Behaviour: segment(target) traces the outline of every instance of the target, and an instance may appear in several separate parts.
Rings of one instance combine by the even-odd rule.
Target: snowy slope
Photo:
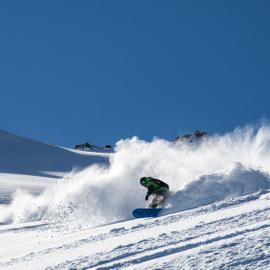
[[[118,142],[115,153],[110,154],[90,153],[90,166],[82,170],[63,171],[61,163],[52,169],[47,165],[46,171],[35,165],[29,168],[18,163],[16,168],[5,171],[0,176],[0,188],[7,185],[13,193],[12,201],[6,200],[0,207],[0,269],[268,269],[270,261],[270,128],[266,125],[257,129],[252,128],[238,129],[229,134],[211,137],[199,144],[173,143],[158,138],[149,143],[134,138]],[[169,183],[172,193],[169,205],[176,212],[153,219],[133,219],[131,213],[134,208],[147,206],[144,200],[145,190],[138,185],[138,178],[149,175],[157,177]],[[65,175],[61,179],[41,177],[40,171],[53,172],[53,176]],[[33,192],[37,188],[41,188],[40,192]]]
[[[0,253],[0,269],[7,269],[269,269],[270,261],[270,193],[262,194],[259,193],[233,200],[193,210],[181,212],[154,219],[143,219],[127,221],[101,227],[70,232],[54,224],[32,223],[20,225],[10,225],[0,227],[1,242]]]
[[[0,130],[0,204],[9,203],[11,199],[11,196],[16,190],[21,189],[29,191],[33,194],[40,194],[43,190],[56,184],[58,179],[60,179],[73,170],[80,170],[94,164],[108,164],[108,159],[109,153],[97,153],[78,151],[71,149],[50,145],[38,142],[25,138],[17,136],[2,130]]]
[[[38,142],[14,135],[0,129],[0,173],[7,173],[33,175],[49,177],[55,176],[59,176],[59,173],[65,173],[70,172],[73,168],[82,169],[94,163],[102,163],[107,162],[106,154],[90,153],[72,150]]]

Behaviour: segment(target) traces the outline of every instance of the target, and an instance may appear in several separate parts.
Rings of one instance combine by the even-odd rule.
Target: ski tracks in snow
[[[44,228],[38,235],[39,239],[37,243],[37,232],[33,230],[31,239],[31,231],[28,231],[30,238],[29,242],[25,241],[23,251],[19,244],[20,240],[20,229],[0,232],[3,236],[10,237],[14,240],[12,252],[4,249],[0,254],[0,269],[45,269],[49,270],[58,269],[97,269],[101,270],[110,269],[198,269],[199,264],[201,269],[248,269],[252,266],[257,269],[267,269],[270,261],[270,208],[269,193],[262,196],[255,196],[251,201],[250,196],[238,200],[238,204],[234,201],[231,205],[226,203],[204,207],[197,209],[172,214],[155,219],[147,219],[133,220],[71,233],[61,234],[54,234],[53,240],[49,238],[51,231]]]

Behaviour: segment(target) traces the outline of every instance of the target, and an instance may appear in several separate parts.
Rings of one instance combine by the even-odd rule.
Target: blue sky
[[[214,133],[221,133],[249,123],[253,123],[270,115],[270,36],[270,1],[160,1],[156,0],[120,1],[11,1],[0,2],[0,90],[1,96],[0,117],[1,129],[38,140],[69,146],[82,142],[89,141],[100,145],[111,144],[120,139],[136,135],[149,141],[154,135],[172,140],[179,134],[201,129]]]

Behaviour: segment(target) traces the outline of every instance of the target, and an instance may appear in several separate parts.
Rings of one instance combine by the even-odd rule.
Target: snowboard
[[[138,208],[133,210],[132,215],[136,218],[141,218],[154,217],[158,217],[160,214],[162,210],[165,210],[162,208]]]

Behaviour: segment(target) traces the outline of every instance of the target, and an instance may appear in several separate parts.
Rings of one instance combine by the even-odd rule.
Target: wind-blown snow
[[[161,139],[155,139],[151,142],[146,142],[136,138],[118,141],[115,153],[109,156],[109,166],[105,162],[101,165],[94,164],[80,172],[72,172],[64,177],[56,186],[48,189],[41,195],[35,196],[22,191],[17,191],[11,204],[0,207],[0,223],[35,221],[36,220],[70,221],[81,226],[98,225],[131,218],[132,209],[148,205],[144,200],[145,189],[139,185],[138,179],[143,176],[152,176],[163,180],[169,184],[172,192],[172,197],[169,204],[176,209],[181,210],[208,204],[213,202],[251,193],[262,190],[270,189],[270,129],[268,125],[263,125],[258,128],[247,127],[243,129],[237,129],[231,133],[223,135],[217,135],[197,143],[193,144],[169,142]]]

